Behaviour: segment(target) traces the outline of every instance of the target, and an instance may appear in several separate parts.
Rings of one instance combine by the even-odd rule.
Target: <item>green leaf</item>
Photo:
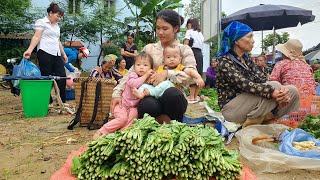
[[[181,8],[185,6],[181,3],[173,3],[175,4],[171,4],[166,7],[166,8],[171,9]]]
[[[139,16],[139,18],[143,17],[149,14],[151,14],[151,13],[157,4],[158,4],[163,0],[150,0],[141,10],[141,12]]]
[[[79,158],[80,157],[76,157],[72,159],[72,163],[71,172],[72,175],[77,175],[79,171],[81,164]]]

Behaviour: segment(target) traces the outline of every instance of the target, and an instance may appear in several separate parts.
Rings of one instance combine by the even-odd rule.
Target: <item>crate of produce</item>
[[[296,128],[303,122],[307,115],[308,114],[304,111],[299,111],[295,112],[291,112],[289,115],[282,116],[282,117],[278,119],[277,118],[275,122],[279,124],[283,124],[292,128]]]

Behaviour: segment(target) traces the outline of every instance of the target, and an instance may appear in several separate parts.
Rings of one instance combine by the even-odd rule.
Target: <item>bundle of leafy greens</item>
[[[320,69],[319,69],[315,71],[314,74],[315,81],[320,82]]]
[[[207,89],[201,89],[200,94],[208,97],[208,99],[206,101],[208,105],[212,110],[216,112],[220,112],[220,109],[218,103],[218,91],[214,88],[211,88]]]
[[[78,157],[74,158],[71,172],[79,179],[158,179],[158,180],[175,178],[178,179],[208,179],[213,176],[218,180],[224,179],[229,180],[237,179],[240,175],[242,165],[239,159],[239,154],[235,151],[226,149],[223,143],[223,138],[219,135],[218,130],[202,125],[191,127],[179,122],[173,120],[171,124],[158,124],[153,117],[145,115],[143,119],[136,120],[132,126],[124,130],[118,131],[112,134],[104,135],[88,144],[89,149]]]
[[[319,116],[309,115],[308,115],[304,121],[300,124],[299,128],[300,128],[308,132],[315,137],[315,138],[320,139],[320,118]]]

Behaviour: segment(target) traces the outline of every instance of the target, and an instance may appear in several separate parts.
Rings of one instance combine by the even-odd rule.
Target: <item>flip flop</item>
[[[200,101],[194,100],[189,100],[188,98],[187,102],[188,100],[188,104],[193,104],[198,102]]]

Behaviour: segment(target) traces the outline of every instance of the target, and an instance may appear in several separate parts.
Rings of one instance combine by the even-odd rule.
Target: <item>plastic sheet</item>
[[[302,157],[292,156],[286,154],[274,149],[255,145],[252,144],[252,139],[256,137],[264,136],[275,137],[279,136],[279,134],[289,128],[289,127],[279,124],[272,124],[268,125],[256,125],[250,126],[241,130],[236,133],[236,136],[239,142],[239,146],[240,154],[245,158],[256,165],[257,171],[264,172],[270,172],[274,173],[283,172],[287,171],[291,169],[301,169],[316,170],[320,170],[320,159],[315,159]]]
[[[280,137],[281,143],[281,144],[279,147],[280,151],[289,155],[303,157],[320,159],[320,150],[298,150],[293,147],[292,143],[295,142],[310,141],[314,142],[316,146],[320,146],[320,140],[318,140],[304,130],[298,128],[290,132],[286,130]]]
[[[76,180],[76,177],[72,176],[71,173],[72,160],[74,157],[79,155],[87,149],[87,147],[85,146],[81,146],[78,150],[74,151],[72,151],[70,155],[68,157],[63,166],[51,176],[50,180]],[[245,180],[257,180],[257,178],[249,168],[244,164],[243,163],[243,167],[241,175],[242,176],[238,179]],[[210,180],[215,180],[215,178],[210,178]],[[172,180],[174,180],[173,178]]]
[[[51,176],[50,180],[76,180],[77,178],[72,176],[71,173],[72,160],[74,157],[79,155],[83,153],[87,148],[86,146],[81,146],[78,150],[74,151],[72,151],[65,162],[62,167]]]

